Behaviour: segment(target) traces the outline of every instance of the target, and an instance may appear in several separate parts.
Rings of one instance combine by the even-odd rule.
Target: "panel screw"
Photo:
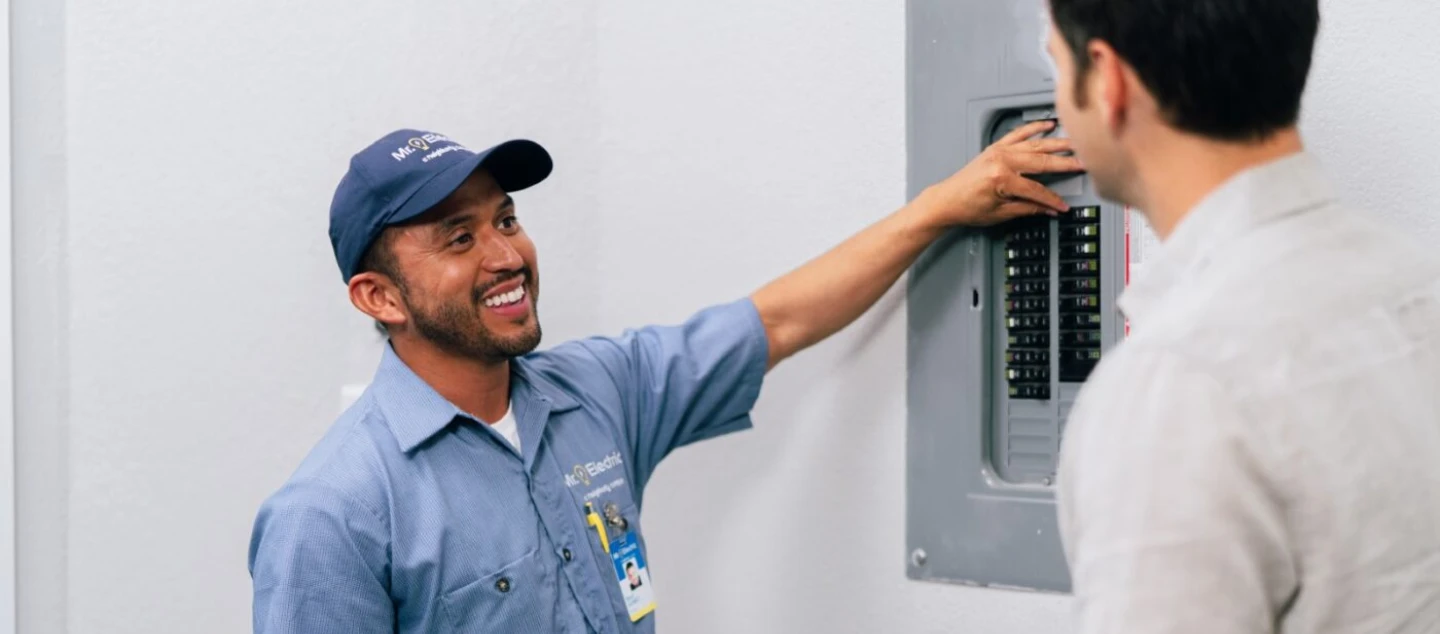
[[[1051,477],[1047,476],[1042,478],[1042,484],[1046,486],[1052,485],[1053,481]]]
[[[914,566],[918,567],[922,567],[926,564],[927,558],[926,552],[922,549],[916,548],[911,555],[911,561]]]

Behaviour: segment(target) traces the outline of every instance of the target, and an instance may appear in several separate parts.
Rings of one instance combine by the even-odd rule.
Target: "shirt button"
[[[501,577],[497,582],[495,586],[498,591],[502,593],[507,593],[510,591],[511,587],[510,581],[506,578]]]
[[[573,555],[571,549],[565,548],[562,553],[564,560],[568,562],[572,560]]]

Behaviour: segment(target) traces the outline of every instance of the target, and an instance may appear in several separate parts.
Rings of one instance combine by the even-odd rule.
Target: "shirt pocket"
[[[441,601],[446,616],[454,632],[556,632],[556,584],[546,576],[544,566],[538,551],[532,551],[521,558],[486,576],[443,595]]]

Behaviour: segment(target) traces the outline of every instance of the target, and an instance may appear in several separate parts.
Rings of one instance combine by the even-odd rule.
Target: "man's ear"
[[[384,324],[391,331],[408,321],[408,313],[398,288],[390,278],[377,272],[370,271],[358,274],[352,277],[348,285],[349,296],[353,305],[359,310],[375,320]]]
[[[1094,95],[1096,103],[1105,124],[1112,133],[1117,135],[1127,122],[1130,110],[1131,87],[1128,83],[1130,72],[1127,64],[1109,44],[1101,40],[1093,40],[1086,46],[1092,69],[1090,76],[1090,94]]]

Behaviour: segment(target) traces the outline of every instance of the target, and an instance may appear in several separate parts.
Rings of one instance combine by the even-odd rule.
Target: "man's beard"
[[[528,282],[532,279],[527,273],[520,273],[525,280],[524,289],[531,308],[531,326],[517,335],[503,338],[485,327],[481,314],[483,309],[483,294],[507,278],[473,290],[468,303],[458,299],[442,303],[434,307],[423,307],[412,300],[408,293],[402,291],[417,333],[440,348],[454,355],[485,361],[506,360],[532,352],[541,342],[541,329],[539,323],[534,290]]]

